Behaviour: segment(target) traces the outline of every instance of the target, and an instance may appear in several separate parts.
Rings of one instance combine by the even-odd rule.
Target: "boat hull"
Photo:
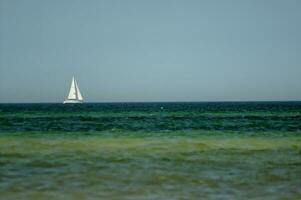
[[[74,104],[83,103],[83,101],[77,100],[66,100],[62,103],[65,104]]]

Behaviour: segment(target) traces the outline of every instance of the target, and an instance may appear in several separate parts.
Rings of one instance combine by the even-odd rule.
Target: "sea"
[[[60,199],[64,200],[107,199],[149,200],[154,199],[170,200],[177,199],[227,199],[231,200],[240,199],[272,200],[301,199],[301,102],[185,102],[159,103],[90,103],[67,105],[53,103],[29,104],[0,104],[0,199],[6,200],[25,199]]]

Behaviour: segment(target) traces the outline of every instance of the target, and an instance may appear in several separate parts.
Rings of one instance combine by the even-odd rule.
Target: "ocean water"
[[[228,102],[226,103],[108,103],[72,105],[54,104],[0,104],[0,199],[274,199],[301,199],[301,102]]]

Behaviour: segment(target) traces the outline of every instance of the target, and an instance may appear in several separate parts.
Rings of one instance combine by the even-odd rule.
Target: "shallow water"
[[[64,106],[59,104],[0,104],[0,199],[301,199],[301,102],[266,103],[179,103],[125,104],[89,104]]]

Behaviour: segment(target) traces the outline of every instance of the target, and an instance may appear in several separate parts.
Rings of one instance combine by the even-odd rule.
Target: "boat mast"
[[[73,78],[75,89],[75,97],[77,101],[78,99],[78,91],[77,93],[78,89],[77,83],[74,77]]]

